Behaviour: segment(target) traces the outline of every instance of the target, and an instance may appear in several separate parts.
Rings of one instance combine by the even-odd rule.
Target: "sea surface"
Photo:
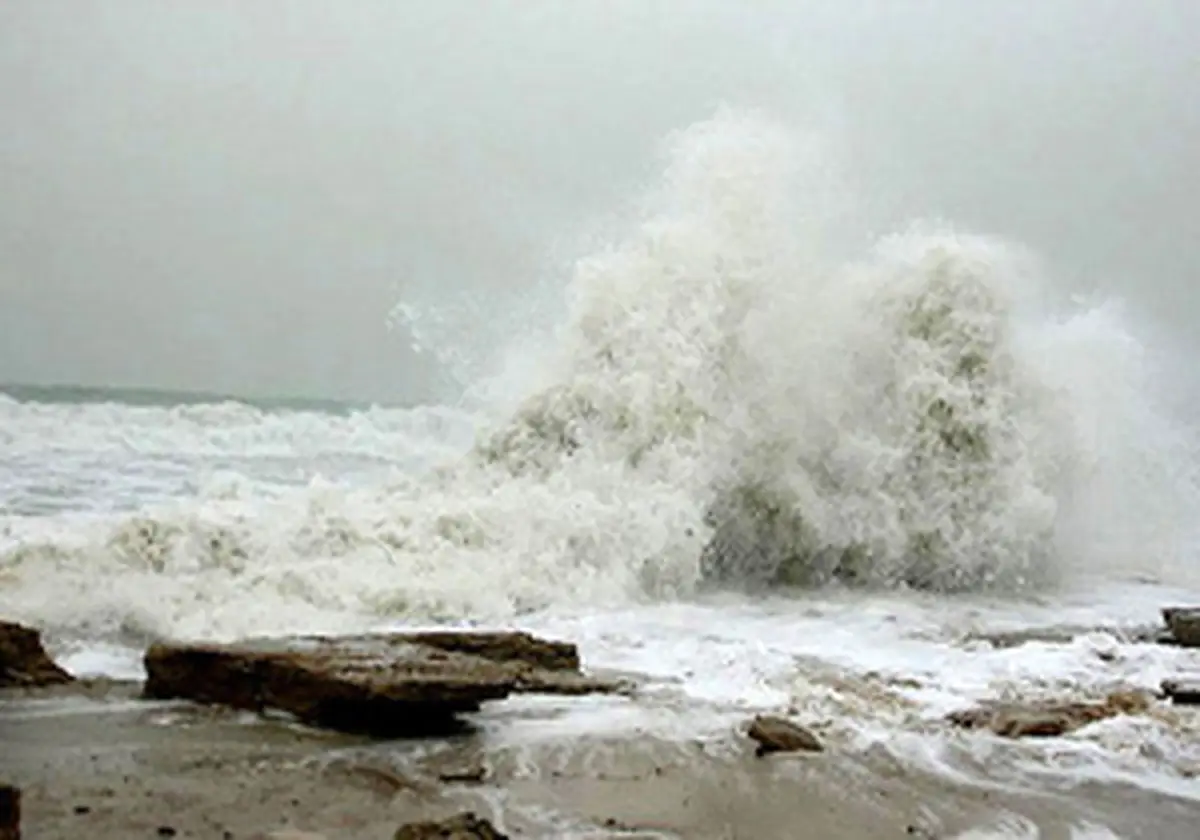
[[[791,711],[846,749],[888,751],[898,760],[983,785],[1044,786],[1113,779],[1187,798],[1200,799],[1200,718],[1182,710],[1111,720],[1062,738],[1010,743],[941,726],[945,713],[991,698],[1096,699],[1115,689],[1157,690],[1161,679],[1200,669],[1195,652],[1123,641],[1115,629],[1157,623],[1161,606],[1200,601],[1197,459],[1188,423],[1169,412],[1145,337],[1128,327],[1116,302],[1063,303],[1047,270],[1017,243],[924,221],[870,240],[849,256],[824,250],[826,221],[809,200],[827,173],[795,135],[764,117],[723,112],[672,137],[662,175],[615,239],[580,259],[563,282],[560,319],[541,332],[520,335],[508,353],[486,348],[493,368],[446,403],[403,408],[106,389],[8,387],[0,396],[0,615],[44,627],[55,650],[79,674],[139,675],[139,651],[151,638],[233,639],[251,634],[346,631],[436,625],[524,628],[576,641],[588,666],[636,672],[650,681],[641,701],[573,700],[504,737],[542,738],[582,731],[642,731],[683,739],[723,736],[754,711]],[[996,648],[979,634],[1071,624],[1094,628],[1072,640]],[[415,336],[431,313],[401,306]]]

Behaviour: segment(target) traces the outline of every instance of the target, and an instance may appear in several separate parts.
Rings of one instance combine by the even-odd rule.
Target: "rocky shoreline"
[[[412,738],[446,736],[465,730],[461,714],[479,711],[482,703],[524,693],[574,695],[630,692],[630,684],[584,675],[575,645],[538,638],[523,632],[434,632],[350,636],[337,638],[315,636],[249,640],[231,645],[172,643],[153,643],[143,657],[146,675],[140,696],[147,700],[184,700],[262,714],[283,712],[307,726],[379,738]],[[0,688],[30,689],[69,684],[75,679],[51,660],[42,645],[38,630],[0,621]],[[503,838],[494,826],[469,811],[444,820],[402,826],[395,837],[416,840],[428,837]],[[0,840],[20,838],[20,790],[11,785],[0,788],[0,812],[10,825],[0,824]]]
[[[485,809],[494,798],[522,791],[580,812],[580,785],[618,816],[595,817],[599,837],[751,836],[687,830],[683,814],[672,823],[630,825],[628,816],[647,807],[594,794],[614,786],[611,779],[539,774],[540,788],[528,791],[515,766],[506,772],[477,753],[425,768],[416,776],[359,754],[399,743],[418,745],[470,732],[469,717],[484,706],[519,694],[612,695],[637,700],[632,683],[584,671],[575,645],[518,632],[453,631],[249,640],[227,645],[158,642],[145,651],[146,681],[136,685],[78,682],[50,659],[34,629],[0,621],[0,709],[75,696],[97,701],[99,710],[78,734],[17,715],[30,739],[65,750],[91,744],[90,765],[83,769],[45,758],[18,735],[6,759],[0,759],[0,840],[19,840],[21,815],[44,826],[91,820],[91,836],[197,836],[277,838],[393,837],[397,840],[510,837],[514,820],[498,827]],[[950,713],[946,724],[1008,738],[1057,736],[1112,716],[1145,714],[1153,705],[1200,703],[1200,679],[1165,681],[1159,693],[1117,692],[1098,702],[999,701]],[[754,766],[735,762],[718,765],[697,754],[693,773],[719,772],[746,779],[773,772],[775,754],[797,753],[831,776],[853,758],[839,755],[801,721],[788,716],[759,715],[736,734]],[[1163,624],[1138,641],[1200,648],[1200,608],[1165,608]],[[187,803],[189,817],[164,820],[149,833],[120,834],[140,813],[171,813],[139,799],[154,796]],[[179,729],[149,723],[164,705],[191,710],[188,726],[222,735],[196,745]],[[844,811],[834,808],[824,828],[855,838],[875,823],[849,800]],[[237,806],[261,823],[273,807],[298,812],[289,827],[249,831],[238,823]],[[680,788],[659,762],[640,777],[646,793]],[[379,814],[352,818],[340,831],[329,820],[352,802]],[[233,732],[233,718],[250,712],[268,728]],[[233,806],[219,833],[205,834],[198,825]],[[121,748],[108,743],[103,717],[117,714]],[[941,792],[946,800],[973,814],[972,794]],[[266,759],[252,759],[245,744],[268,736],[288,741],[256,744]],[[754,837],[821,836],[815,833],[788,834],[761,827]],[[992,644],[1010,647],[1038,640],[1032,633],[1027,639],[997,638]],[[605,745],[616,755],[638,753],[637,744]],[[821,783],[809,780],[817,801],[827,802]],[[147,759],[157,769],[127,772]],[[107,834],[98,827],[101,814],[114,826]],[[370,803],[382,795],[389,805],[381,810]],[[741,821],[758,824],[752,810]],[[693,793],[679,807],[694,807]],[[21,780],[29,786],[22,806]],[[301,795],[312,797],[310,814]],[[487,788],[490,798],[471,795]]]

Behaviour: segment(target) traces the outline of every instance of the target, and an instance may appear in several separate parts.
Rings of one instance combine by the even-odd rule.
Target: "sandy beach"
[[[387,840],[404,823],[472,810],[511,836],[535,838],[797,838],[957,838],[978,837],[1187,839],[1200,816],[1200,804],[1117,786],[1087,786],[1071,791],[1020,792],[978,789],[913,772],[882,757],[829,750],[820,754],[755,758],[753,745],[738,731],[719,741],[672,742],[652,737],[550,739],[526,745],[491,744],[483,731],[450,739],[375,742],[301,728],[289,723],[181,703],[144,703],[134,683],[91,682],[65,687],[6,693],[0,701],[0,777],[23,787],[25,838],[284,838],[308,831],[320,837]]]

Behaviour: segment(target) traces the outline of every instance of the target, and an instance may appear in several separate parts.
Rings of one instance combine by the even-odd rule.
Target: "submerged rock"
[[[413,823],[402,826],[395,832],[393,840],[508,840],[508,836],[502,833],[488,821],[477,816],[471,812],[465,812],[445,820]]]
[[[963,639],[963,643],[985,642],[998,649],[1009,649],[1033,643],[1058,644],[1068,644],[1080,637],[1095,634],[1107,634],[1124,643],[1151,643],[1157,641],[1162,629],[1156,625],[1119,626],[1087,625],[1057,625],[1010,631],[969,633]]]
[[[1192,648],[1200,647],[1200,607],[1163,608],[1162,613],[1173,642],[1183,647]]]
[[[156,699],[180,698],[262,712],[271,709],[287,712],[308,725],[379,736],[414,736],[444,734],[461,728],[458,714],[478,710],[481,703],[521,692],[574,694],[618,692],[622,685],[582,675],[574,645],[543,640],[524,633],[435,632],[342,637],[307,637],[255,640],[229,645],[155,644],[144,657],[147,674],[144,695]]]
[[[20,828],[21,818],[21,790],[13,785],[0,784],[0,840],[20,840],[21,832]]]
[[[15,687],[35,687],[69,683],[74,678],[52,661],[43,648],[39,631],[18,624],[0,621],[0,688]]]
[[[755,754],[760,757],[774,752],[822,752],[824,747],[821,741],[808,729],[800,725],[777,716],[762,715],[755,718],[751,723],[747,732],[748,736],[759,744]]]
[[[1115,692],[1100,702],[1064,702],[994,703],[952,713],[946,719],[953,724],[969,730],[986,729],[1003,737],[1054,737],[1064,735],[1089,724],[1120,715],[1144,713],[1151,705],[1147,695],[1135,692]]]

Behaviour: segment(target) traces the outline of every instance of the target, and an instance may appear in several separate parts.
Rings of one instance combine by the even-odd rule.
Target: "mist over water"
[[[436,358],[413,356],[406,331],[387,329],[387,313],[398,300],[420,308],[459,306],[469,314],[448,328],[459,342],[493,347],[520,329],[529,297],[549,309],[578,242],[655,175],[651,151],[660,137],[710,116],[721,103],[755,107],[822,137],[847,163],[865,230],[891,230],[910,218],[939,218],[1028,245],[1052,265],[1056,294],[1121,292],[1160,347],[1177,340],[1189,352],[1194,314],[1196,149],[1200,147],[1194,3],[1052,2],[1017,11],[1009,4],[692,2],[356,3],[350,8],[320,2],[178,4],[17,0],[0,11],[0,101],[8,127],[0,141],[0,254],[0,380],[142,385],[254,394],[299,394],[417,402],[454,393],[453,375]]]

